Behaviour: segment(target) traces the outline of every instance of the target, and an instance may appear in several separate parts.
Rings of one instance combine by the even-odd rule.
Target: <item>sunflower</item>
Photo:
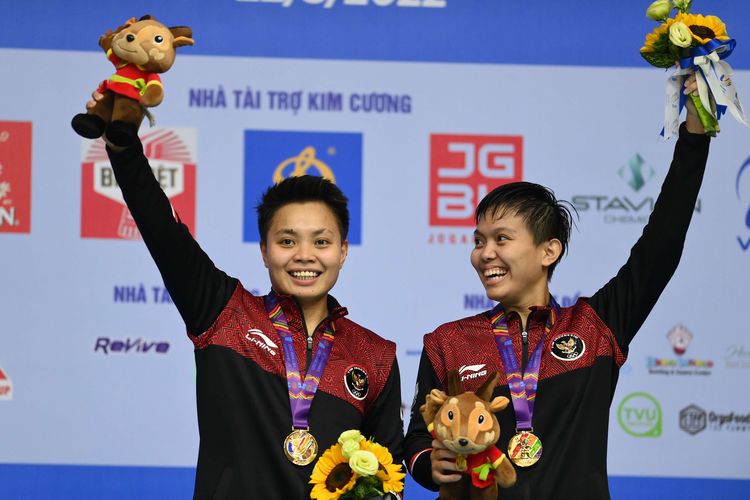
[[[669,28],[675,21],[675,19],[669,18],[655,28],[652,32],[647,34],[644,45],[640,50],[641,53],[648,52],[664,52],[667,50],[669,38]]]
[[[725,24],[717,16],[705,16],[698,14],[679,13],[676,17],[675,21],[680,21],[687,25],[691,32],[693,38],[699,45],[707,44],[710,40],[715,39],[724,41],[729,39]]]
[[[651,32],[647,34],[645,42],[643,46],[640,50],[640,54],[651,64],[656,67],[667,68],[674,64],[675,56],[669,52],[669,29],[676,19],[668,18]]]
[[[317,461],[310,479],[310,484],[314,484],[311,494],[311,499],[326,500],[333,500],[350,490],[355,484],[357,478],[349,466],[349,459],[343,456],[340,444],[336,444],[327,450]]]
[[[392,456],[388,449],[372,441],[361,441],[361,449],[372,452],[378,460],[380,467],[375,476],[382,481],[382,490],[387,493],[389,492],[400,493],[403,489],[403,481],[405,474],[401,472],[402,468],[400,464],[393,464]]]

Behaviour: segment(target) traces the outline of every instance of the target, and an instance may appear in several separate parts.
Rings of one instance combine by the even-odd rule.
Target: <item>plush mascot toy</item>
[[[97,91],[104,96],[85,114],[77,114],[72,121],[72,127],[81,136],[92,139],[100,137],[105,133],[109,141],[118,146],[128,146],[136,140],[138,129],[145,115],[150,115],[146,108],[159,105],[163,98],[163,89],[159,74],[168,71],[174,63],[177,47],[194,44],[190,27],[167,27],[147,15],[138,20],[132,18],[113,32],[109,29],[99,40],[99,44],[115,67],[117,72],[101,83]]]
[[[439,499],[444,500],[477,499],[486,500],[496,500],[498,495],[498,487],[509,487],[516,483],[516,472],[509,460],[495,445],[500,436],[500,425],[494,414],[506,408],[509,402],[508,398],[502,397],[491,398],[500,376],[495,372],[476,392],[465,392],[459,373],[455,370],[450,370],[448,377],[448,393],[434,389],[426,397],[426,403],[419,408],[423,418],[434,438],[441,442],[445,447],[457,454],[456,466],[465,476],[457,482],[441,485]]]

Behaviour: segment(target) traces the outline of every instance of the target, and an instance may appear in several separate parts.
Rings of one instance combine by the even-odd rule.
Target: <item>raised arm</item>
[[[179,220],[179,214],[174,214],[170,202],[153,174],[139,140],[134,146],[124,149],[108,146],[107,150],[116,178],[128,207],[159,270],[166,286],[190,333],[198,335],[210,327],[223,309],[237,285],[237,280],[228,276],[216,267],[190,234],[187,226]]]
[[[675,271],[681,257],[687,230],[693,214],[704,173],[709,149],[709,137],[705,135],[694,108],[688,99],[688,117],[681,127],[672,162],[649,220],[641,236],[633,247],[627,261],[614,278],[591,297],[589,303],[614,334],[623,352],[627,353],[628,346],[650,312]],[[688,89],[693,90],[694,78],[688,82]]]

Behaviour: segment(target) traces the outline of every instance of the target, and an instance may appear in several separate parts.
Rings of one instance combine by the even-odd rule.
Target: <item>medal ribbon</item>
[[[293,340],[285,315],[279,303],[275,292],[271,291],[264,299],[265,308],[282,342],[287,381],[288,391],[292,416],[293,429],[309,429],[308,419],[310,408],[332,348],[335,328],[331,322],[324,332],[319,341],[303,383],[298,366]]]
[[[517,421],[516,430],[532,430],[532,420],[538,383],[538,378],[541,362],[541,357],[546,335],[551,331],[559,313],[559,304],[552,298],[550,312],[545,327],[545,331],[530,358],[525,373],[521,374],[521,369],[514,351],[511,337],[508,333],[507,314],[504,308],[499,304],[490,312],[494,337],[504,368]]]

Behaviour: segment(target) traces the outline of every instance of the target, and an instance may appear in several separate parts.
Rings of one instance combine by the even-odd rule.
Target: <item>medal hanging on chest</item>
[[[532,421],[542,354],[546,336],[551,330],[557,318],[559,306],[552,298],[551,306],[544,333],[540,339],[533,353],[523,374],[513,348],[512,340],[508,332],[506,310],[499,304],[491,312],[490,316],[492,321],[493,333],[505,372],[516,417],[516,434],[510,439],[508,449],[508,456],[518,467],[529,467],[538,462],[542,455],[543,449],[541,439],[533,433]]]
[[[303,383],[298,366],[293,341],[285,315],[274,292],[272,291],[264,299],[265,308],[282,342],[292,420],[292,431],[285,439],[283,445],[285,455],[289,461],[296,465],[305,466],[313,462],[318,455],[318,445],[316,439],[309,429],[309,411],[332,348],[335,328],[331,322],[321,337]]]

